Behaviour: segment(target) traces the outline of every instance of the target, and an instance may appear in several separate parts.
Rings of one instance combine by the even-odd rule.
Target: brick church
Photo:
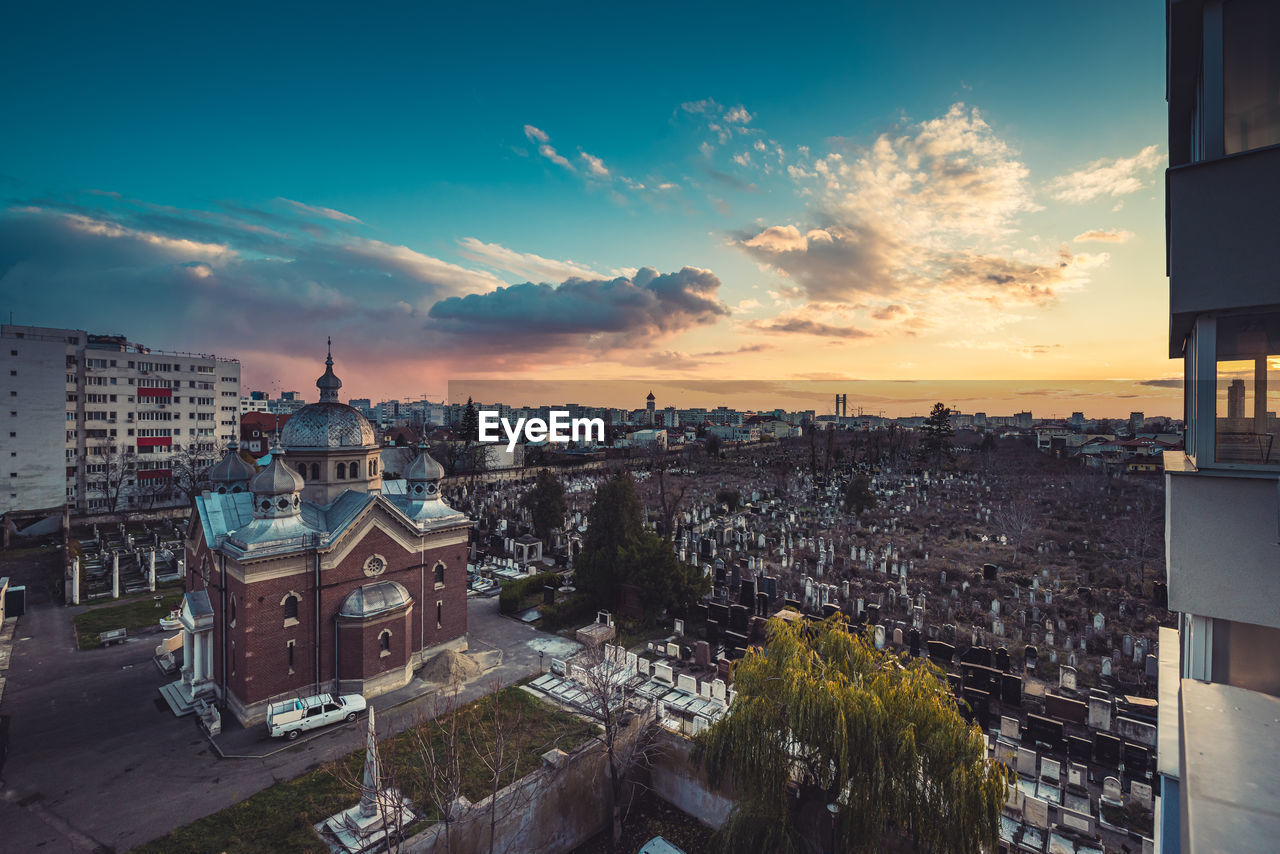
[[[221,704],[245,726],[264,721],[269,699],[288,692],[318,690],[374,696],[407,685],[415,667],[445,648],[466,649],[466,561],[470,520],[443,502],[438,485],[444,470],[422,449],[398,480],[383,482],[375,431],[359,411],[338,401],[339,381],[329,354],[324,375],[317,382],[321,399],[294,412],[271,451],[270,463],[258,473],[233,448],[211,469],[211,487],[196,499],[186,538],[187,578],[182,610],[184,663],[180,680],[161,689],[175,710],[194,708],[200,699]]]

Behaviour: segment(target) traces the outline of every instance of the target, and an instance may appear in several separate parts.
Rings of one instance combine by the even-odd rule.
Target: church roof
[[[410,603],[412,599],[405,587],[396,581],[388,580],[364,585],[354,590],[344,599],[339,611],[340,616],[358,618],[366,618],[402,607]]]
[[[239,455],[238,443],[232,441],[229,445],[226,453],[209,471],[209,480],[216,484],[247,482],[256,475],[256,469]]]
[[[288,451],[342,448],[376,447],[376,437],[372,426],[358,411],[348,405],[333,401],[324,401],[304,406],[293,414],[281,433],[281,443]]]

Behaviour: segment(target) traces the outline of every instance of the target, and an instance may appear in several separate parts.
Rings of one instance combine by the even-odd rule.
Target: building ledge
[[[1183,450],[1163,451],[1163,466],[1165,473],[1179,475],[1193,474],[1200,476],[1272,480],[1280,478],[1280,470],[1273,466],[1264,467],[1239,464],[1214,464],[1199,466]]]
[[[1184,796],[1183,850],[1187,852],[1231,851],[1275,851],[1275,842],[1280,836],[1280,807],[1276,793],[1280,791],[1280,698],[1232,686],[1182,679],[1182,737],[1181,777]]]
[[[1179,631],[1173,628],[1161,627],[1158,634],[1158,697],[1157,726],[1157,773],[1176,779],[1181,779],[1181,769],[1179,749],[1179,734],[1181,666],[1180,659],[1181,647]]]

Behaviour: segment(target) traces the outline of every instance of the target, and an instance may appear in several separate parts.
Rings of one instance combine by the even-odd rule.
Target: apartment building
[[[1280,5],[1266,0],[1169,0],[1167,7],[1167,84],[1170,164],[1167,174],[1167,270],[1170,282],[1170,357],[1184,360],[1186,450],[1165,452],[1168,606],[1179,614],[1179,630],[1161,630],[1158,765],[1161,792],[1156,811],[1156,842],[1160,852],[1274,851],[1280,835],[1280,510],[1277,487],[1280,462],[1275,412],[1280,391],[1280,243],[1275,238],[1280,221],[1276,205],[1280,170]]]
[[[179,485],[218,457],[218,451],[239,436],[240,362],[215,356],[152,350],[116,335],[95,335],[82,330],[5,325],[0,326],[0,395],[5,400],[5,451],[0,460],[0,512],[61,508],[65,504],[77,515],[182,505],[189,500]]]

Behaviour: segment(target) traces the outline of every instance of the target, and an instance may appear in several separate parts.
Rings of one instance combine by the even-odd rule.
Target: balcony
[[[1280,547],[1277,543],[1277,523],[1280,516],[1276,475],[1254,469],[1196,468],[1183,452],[1166,452],[1166,535],[1168,587],[1168,606],[1170,610],[1269,627],[1280,627],[1280,613],[1274,605],[1280,598]]]
[[[1276,194],[1280,184],[1280,145],[1230,156],[1171,168],[1167,173],[1168,232],[1168,265],[1171,313],[1170,358],[1181,356],[1183,343],[1197,313],[1276,304],[1280,270],[1280,243],[1274,235]]]

